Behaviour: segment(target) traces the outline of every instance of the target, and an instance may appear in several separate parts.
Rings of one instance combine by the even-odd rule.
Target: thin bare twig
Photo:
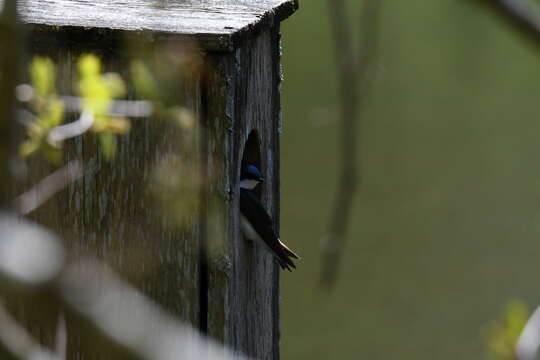
[[[324,286],[329,287],[333,286],[336,280],[345,238],[353,207],[358,180],[358,124],[360,120],[361,110],[367,96],[366,77],[377,48],[381,5],[381,0],[365,0],[362,7],[361,20],[360,48],[355,50],[346,6],[343,0],[329,0],[329,11],[337,60],[338,88],[340,99],[340,176],[328,233],[323,252],[323,263],[321,275],[321,281]]]
[[[481,0],[486,4],[496,11],[500,16],[523,34],[533,40],[536,44],[540,44],[540,7],[535,3],[528,0]]]
[[[71,183],[76,181],[84,175],[83,165],[77,160],[73,160],[43,179],[30,190],[18,196],[15,200],[15,208],[20,215],[26,215],[40,206],[55,194],[66,187]]]
[[[152,115],[154,108],[152,102],[144,100],[114,100],[110,102],[110,107],[107,114],[111,116],[134,117],[148,117]],[[79,112],[83,109],[82,104],[82,100],[80,97],[72,96],[61,96],[60,99],[64,101],[66,111],[73,112]]]
[[[92,99],[94,103],[106,105],[109,107],[107,114],[111,116],[126,117],[150,117],[153,113],[154,107],[151,101],[143,100],[118,100]],[[81,97],[73,96],[60,96],[59,98],[63,101],[64,109],[69,112],[81,112],[84,110],[83,105],[83,99]],[[32,86],[28,84],[21,84],[16,86],[16,95],[18,100],[22,102],[31,102],[35,97],[35,92]]]
[[[47,136],[48,141],[52,143],[61,142],[67,139],[75,137],[82,135],[88,131],[92,127],[94,123],[94,115],[91,111],[83,110],[78,120],[72,122],[57,126],[51,129],[51,130]]]

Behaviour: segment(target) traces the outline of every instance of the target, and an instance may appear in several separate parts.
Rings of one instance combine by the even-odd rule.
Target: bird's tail
[[[283,270],[285,270],[285,269],[291,272],[293,268],[296,269],[296,267],[294,263],[287,257],[284,259],[280,257],[276,257],[276,259]]]
[[[282,269],[286,269],[290,271],[294,268],[295,269],[296,267],[294,263],[291,259],[292,258],[296,259],[300,259],[300,257],[290,249],[282,242],[278,239],[279,245],[279,249],[275,254],[279,264]]]
[[[279,239],[278,238],[279,243],[283,249],[287,254],[287,255],[296,259],[300,259],[300,257],[289,248]]]

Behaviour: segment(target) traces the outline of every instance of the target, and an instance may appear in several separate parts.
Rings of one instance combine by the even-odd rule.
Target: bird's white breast
[[[270,253],[279,258],[279,255],[275,253],[275,252],[259,235],[255,230],[249,221],[241,213],[240,218],[240,224],[241,230],[244,236],[249,240],[254,241],[262,245],[267,249]],[[281,243],[279,239],[277,240]]]
[[[259,183],[259,181],[250,179],[245,179],[240,181],[240,188],[249,190],[253,190]]]
[[[240,215],[240,224],[241,230],[243,234],[246,238],[250,240],[255,241],[263,242],[262,240],[249,221],[242,215]]]

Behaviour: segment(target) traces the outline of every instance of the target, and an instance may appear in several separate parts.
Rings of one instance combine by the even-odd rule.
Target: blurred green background
[[[303,0],[299,11],[283,24],[285,82],[283,91],[284,131],[282,138],[282,238],[303,256],[298,271],[282,275],[282,358],[287,359],[486,359],[486,326],[500,315],[506,302],[519,297],[532,308],[540,302],[539,267],[540,241],[540,59],[538,50],[491,13],[472,0],[384,1],[380,50],[372,72],[373,90],[359,130],[362,177],[337,288],[329,294],[317,288],[321,262],[321,239],[326,229],[336,183],[338,123],[334,57],[327,14],[327,0]],[[351,18],[356,24],[358,1],[349,1]]]

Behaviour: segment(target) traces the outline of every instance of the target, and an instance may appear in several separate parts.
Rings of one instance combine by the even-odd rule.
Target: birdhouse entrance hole
[[[254,165],[264,174],[264,172],[261,166],[261,162],[260,141],[257,131],[253,130],[249,135],[244,147],[241,165],[242,167],[247,164]],[[255,191],[258,198],[260,199],[261,195],[261,186],[259,185]]]

